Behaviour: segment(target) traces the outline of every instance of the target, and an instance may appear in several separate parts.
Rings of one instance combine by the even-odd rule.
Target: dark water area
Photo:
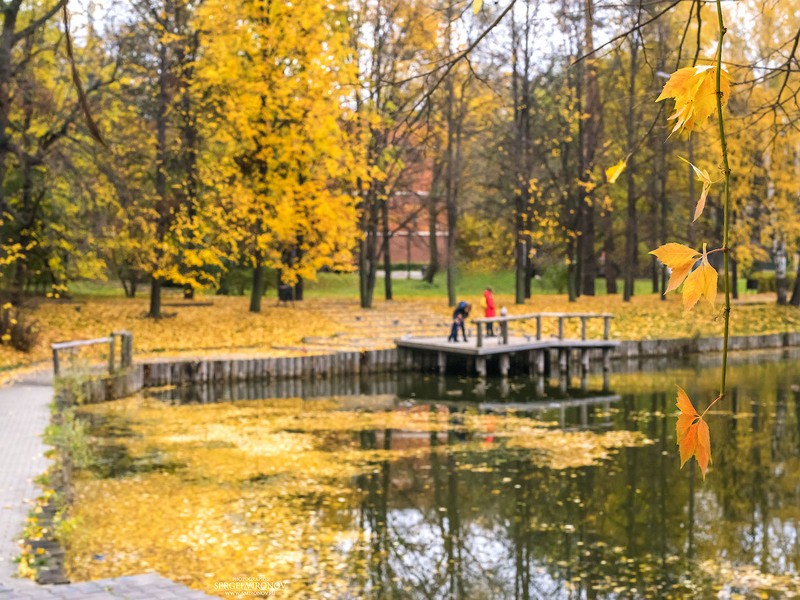
[[[800,594],[800,353],[786,352],[734,355],[729,373],[730,393],[709,416],[713,461],[705,482],[693,461],[680,469],[675,437],[675,384],[683,386],[700,410],[717,395],[719,368],[717,356],[620,364],[608,379],[597,373],[584,381],[542,381],[525,378],[479,380],[411,374],[331,382],[246,385],[223,389],[166,390],[157,393],[165,402],[179,404],[277,397],[336,398],[344,411],[405,411],[424,406],[447,412],[452,429],[433,432],[395,428],[351,431],[346,442],[365,450],[419,450],[376,461],[348,484],[358,492],[359,504],[338,516],[342,528],[357,531],[363,543],[342,543],[338,550],[364,564],[340,597],[413,598],[784,598]],[[510,446],[490,431],[465,431],[457,426],[472,414],[510,415],[555,423],[556,430],[597,433],[620,431],[639,432],[649,443],[617,448],[608,457],[587,466],[554,465],[540,459],[541,451]]]

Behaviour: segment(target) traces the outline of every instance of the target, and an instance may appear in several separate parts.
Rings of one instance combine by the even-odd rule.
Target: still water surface
[[[514,377],[508,381],[414,375],[326,383],[163,391],[157,394],[163,416],[178,423],[189,410],[201,412],[211,406],[247,407],[251,412],[237,416],[245,439],[262,418],[263,435],[303,435],[316,457],[363,452],[364,458],[339,481],[321,466],[294,487],[285,479],[281,493],[301,497],[286,501],[328,536],[321,541],[317,532],[280,540],[289,563],[280,575],[290,581],[291,597],[372,598],[526,598],[795,597],[800,589],[800,354],[736,355],[730,370],[731,395],[710,416],[713,462],[705,482],[693,462],[680,469],[675,438],[675,384],[680,384],[701,408],[716,395],[719,371],[714,358],[699,366],[696,356],[684,361],[635,363],[605,381],[599,376],[590,377],[583,390]],[[175,437],[136,429],[150,417],[129,405],[120,411],[111,405],[86,411],[94,435],[114,440],[87,477],[79,510],[91,511],[92,481],[138,479],[152,475],[116,468],[126,435],[148,438],[172,461],[161,475],[196,487],[198,477]],[[245,523],[260,500],[250,492],[254,481],[267,481],[277,469],[262,461],[246,478],[242,470],[241,515]],[[591,444],[611,432],[637,432],[598,452]],[[208,589],[208,573],[186,574],[185,580],[196,587]],[[304,420],[303,413],[316,406],[337,420]],[[280,403],[281,413],[269,412],[279,398],[305,397],[307,401],[296,405]],[[363,417],[388,412],[396,415],[376,427]],[[436,415],[435,426],[422,426],[411,415]],[[546,442],[528,444],[542,429],[541,422],[548,422]],[[239,573],[251,573],[247,559],[237,555]],[[203,485],[216,485],[212,466]],[[82,553],[100,552],[87,541]],[[215,439],[206,432],[206,451]],[[148,561],[158,565],[158,549]],[[196,568],[208,572],[214,561]]]

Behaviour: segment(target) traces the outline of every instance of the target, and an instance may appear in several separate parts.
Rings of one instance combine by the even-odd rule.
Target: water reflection
[[[800,516],[800,359],[795,355],[758,354],[737,356],[729,375],[731,394],[710,416],[713,462],[705,482],[693,463],[680,470],[675,440],[674,383],[681,383],[700,405],[716,395],[717,362],[698,366],[695,361],[638,363],[636,372],[614,374],[614,391],[604,390],[600,377],[590,378],[585,389],[526,379],[486,380],[409,376],[328,382],[312,383],[304,388],[266,389],[253,384],[183,396],[171,390],[161,393],[169,402],[207,402],[241,398],[302,396],[309,399],[337,396],[339,411],[390,411],[406,415],[418,410],[446,416],[432,431],[399,427],[318,433],[318,450],[332,453],[345,448],[382,453],[357,475],[344,481],[355,493],[347,504],[308,499],[309,521],[349,534],[331,542],[344,559],[335,572],[343,586],[325,592],[335,598],[483,598],[788,597],[799,593],[800,545],[798,523]],[[590,466],[554,469],[542,462],[539,451],[509,445],[488,426],[481,430],[465,429],[463,425],[474,414],[514,415],[556,422],[561,429],[639,432],[653,442],[648,445],[622,448],[606,460]],[[316,549],[299,540],[309,587],[331,576],[321,560],[315,573]],[[310,591],[298,597],[321,597]]]
[[[625,393],[625,378],[620,382],[621,400],[612,411],[614,428],[641,431],[654,441],[654,445],[622,449],[618,457],[599,466],[557,471],[540,467],[523,453],[497,448],[475,453],[441,448],[442,440],[431,433],[428,459],[384,461],[374,473],[359,477],[355,483],[365,494],[358,523],[373,545],[359,549],[368,554],[370,579],[362,584],[376,597],[398,597],[412,590],[416,598],[577,598],[688,595],[732,597],[738,593],[782,597],[798,594],[800,496],[797,476],[800,453],[800,362],[791,361],[737,365],[730,375],[734,383],[728,406],[711,417],[714,465],[707,481],[702,482],[694,465],[679,471],[674,436],[674,392]],[[696,397],[713,394],[714,381],[702,370],[695,386]],[[405,441],[389,430],[382,435],[384,447],[402,447]],[[374,444],[377,438],[366,436],[361,443]]]

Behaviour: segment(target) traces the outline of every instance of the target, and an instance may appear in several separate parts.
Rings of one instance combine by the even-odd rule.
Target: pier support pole
[[[565,348],[559,348],[558,351],[559,373],[562,377],[568,375],[569,361],[569,350]]]
[[[487,373],[487,369],[486,358],[481,356],[475,357],[475,368],[476,372],[479,377],[486,377]]]
[[[499,355],[499,363],[500,373],[502,377],[507,377],[509,373],[510,367],[510,356],[507,352]]]
[[[545,371],[545,362],[546,350],[534,350],[535,358],[535,370],[536,374],[540,376],[544,375]]]
[[[438,370],[440,375],[445,375],[446,371],[446,366],[447,362],[446,353],[444,352],[438,352]]]
[[[590,364],[590,360],[589,356],[590,356],[588,348],[581,348],[580,353],[580,360],[582,372],[582,376],[588,373]]]
[[[606,373],[610,372],[611,368],[611,348],[603,348],[602,351],[603,371]]]

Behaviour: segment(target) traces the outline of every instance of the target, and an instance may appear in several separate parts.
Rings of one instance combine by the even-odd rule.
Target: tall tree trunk
[[[382,247],[384,274],[385,272],[384,282],[385,300],[393,300],[392,279],[392,263],[390,247],[389,206],[389,200],[384,198],[381,202]]]
[[[800,307],[800,260],[798,260],[796,273],[795,274],[795,278],[792,295],[789,303],[793,306]]]
[[[303,301],[304,297],[304,279],[301,277],[299,277],[297,282],[294,286],[294,293],[293,297],[295,301]]]
[[[162,281],[160,278],[152,277],[151,280],[150,296],[149,311],[148,316],[152,318],[161,318],[161,293]]]
[[[0,214],[6,214],[8,206],[5,196],[5,187],[7,163],[7,157],[11,150],[10,137],[10,119],[11,107],[12,51],[15,41],[15,34],[17,13],[10,5],[4,12],[3,26],[0,32]]]
[[[438,216],[436,194],[434,193],[436,177],[434,180],[429,198],[428,207],[429,237],[429,263],[424,275],[424,281],[430,284],[432,284],[440,266],[439,259],[437,232],[437,218]]]
[[[786,276],[787,272],[787,260],[785,243],[779,239],[775,241],[774,252],[775,271],[777,298],[777,303],[784,306],[787,302],[787,294],[788,288]]]
[[[446,157],[447,167],[445,185],[445,200],[447,215],[447,284],[448,302],[451,307],[456,305],[456,257],[457,209],[455,193],[456,186],[455,143],[456,130],[454,112],[455,95],[453,77],[450,73],[445,81],[447,98],[446,111],[446,124],[447,130]],[[453,8],[453,1],[449,0],[446,13],[446,47],[449,53],[451,49],[451,43]]]
[[[166,171],[168,154],[167,141],[167,123],[169,106],[168,83],[169,66],[167,48],[163,41],[159,46],[159,89],[157,101],[156,128],[156,163],[155,188],[157,199],[157,210],[158,218],[156,230],[157,244],[163,243],[168,228],[169,212],[169,206]],[[161,318],[161,279],[153,276],[150,295],[150,308],[149,317],[156,318]],[[156,252],[156,270],[160,268],[159,261],[162,256],[162,252],[159,247]]]
[[[637,166],[635,152],[628,159],[626,172],[627,194],[627,216],[625,226],[625,255],[623,300],[627,302],[633,297],[636,271],[638,248],[637,196],[635,177]],[[630,70],[628,106],[625,123],[626,127],[626,138],[628,151],[632,153],[636,140],[636,129],[638,122],[636,107],[636,79],[638,72],[638,41],[634,38],[630,39]]]
[[[530,116],[531,98],[529,38],[530,34],[529,3],[525,2],[525,16],[521,32],[517,31],[516,20],[512,17],[511,47],[512,55],[511,59],[512,69],[511,88],[514,111],[514,146],[513,150],[514,162],[514,215],[515,299],[516,304],[524,304],[526,297],[526,281],[528,273],[529,238],[528,231],[529,223],[528,216],[530,201],[530,178],[531,174],[530,155]]]
[[[604,247],[603,245],[605,259],[604,266],[604,274],[606,282],[606,294],[614,295],[618,293],[617,278],[619,274],[619,270],[617,264],[613,258],[615,247],[613,229],[613,212],[609,209],[604,218]]]
[[[260,260],[260,256],[258,253],[255,258],[256,263],[253,269],[249,311],[255,313],[260,313],[262,298],[264,293],[265,277],[265,269]]]
[[[582,294],[591,296],[595,295],[595,282],[597,275],[597,263],[595,249],[595,210],[593,193],[589,190],[593,180],[592,172],[594,167],[595,151],[597,147],[602,126],[600,94],[596,58],[592,55],[584,61],[584,84],[585,100],[583,111],[587,116],[581,126],[581,168],[580,179],[583,184],[581,188],[581,200],[579,204],[580,217],[579,264]],[[593,38],[593,0],[585,0],[583,53],[588,54],[594,51]]]
[[[359,271],[359,291],[361,308],[372,308],[373,304],[378,257],[377,252],[377,240],[379,217],[379,208],[377,204],[382,190],[376,187],[380,184],[374,181],[369,183],[362,197],[361,208],[360,227],[363,236],[359,243],[358,259]]]

